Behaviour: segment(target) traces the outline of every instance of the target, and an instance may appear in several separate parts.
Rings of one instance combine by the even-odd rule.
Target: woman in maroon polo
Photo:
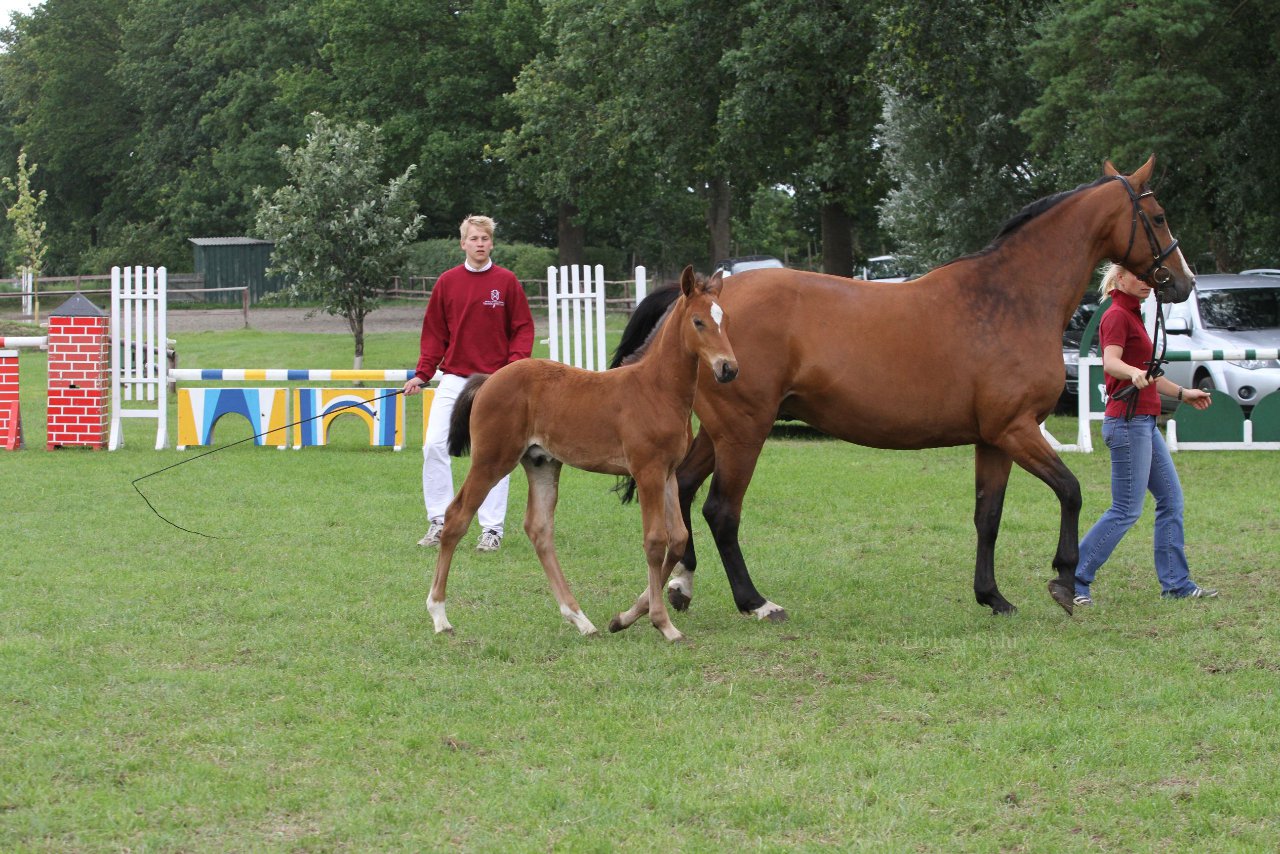
[[[1164,598],[1215,598],[1217,591],[1200,587],[1191,579],[1185,552],[1183,515],[1184,503],[1180,482],[1169,451],[1155,421],[1161,410],[1160,393],[1202,410],[1210,406],[1210,394],[1195,388],[1182,388],[1165,377],[1149,378],[1145,364],[1152,356],[1152,343],[1141,318],[1140,307],[1151,292],[1151,284],[1114,263],[1105,273],[1100,291],[1113,300],[1100,322],[1099,337],[1108,400],[1101,434],[1110,452],[1112,503],[1080,542],[1080,557],[1076,572],[1076,606],[1093,604],[1089,589],[1099,569],[1141,514],[1147,490],[1155,497],[1154,553],[1156,570]],[[1128,402],[1116,395],[1129,386],[1136,387],[1137,402],[1130,412]]]

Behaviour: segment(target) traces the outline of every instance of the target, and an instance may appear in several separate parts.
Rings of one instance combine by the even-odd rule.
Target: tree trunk
[[[829,274],[850,277],[854,276],[853,251],[853,231],[851,218],[842,206],[829,202],[822,205],[821,213],[822,259],[822,271]]]
[[[580,209],[570,202],[559,202],[557,215],[558,223],[557,227],[558,261],[560,265],[572,266],[585,264],[585,227],[575,221]]]
[[[354,353],[353,370],[361,370],[363,365],[364,345],[364,324],[365,314],[361,312],[353,312],[347,316],[348,322],[354,338]],[[364,385],[360,381],[354,385]]]
[[[715,177],[706,185],[707,201],[706,221],[709,234],[709,247],[711,254],[708,266],[713,266],[719,261],[729,256],[731,240],[731,201],[732,191],[729,181],[722,177]]]

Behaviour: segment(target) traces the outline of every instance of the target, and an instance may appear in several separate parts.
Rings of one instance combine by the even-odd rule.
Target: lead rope
[[[172,469],[246,442],[277,432],[352,408],[378,402],[403,393],[403,388],[370,400],[349,403],[311,417],[299,420],[205,452],[134,479],[131,484],[154,514],[163,521],[184,532],[212,539],[223,539],[223,537],[207,534],[180,526],[158,512],[154,506],[138,486],[139,481],[155,476]]]
[[[1156,303],[1156,314],[1152,342],[1152,355],[1150,360],[1146,362],[1147,368],[1146,376],[1153,382],[1165,373],[1164,366],[1170,361],[1165,358],[1167,351],[1167,333],[1164,327],[1162,302],[1158,289],[1155,293]],[[1127,423],[1135,416],[1139,398],[1137,387],[1131,384],[1114,395],[1113,399],[1125,401],[1126,408],[1124,418]]]

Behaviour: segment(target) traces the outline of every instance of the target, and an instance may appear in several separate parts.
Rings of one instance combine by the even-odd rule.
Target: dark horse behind
[[[976,600],[996,613],[1013,613],[1015,607],[998,591],[994,571],[994,552],[1011,465],[1016,463],[1051,487],[1060,502],[1060,532],[1048,592],[1071,614],[1081,498],[1078,481],[1041,434],[1039,425],[1054,407],[1065,381],[1060,336],[1101,260],[1108,259],[1151,281],[1164,301],[1184,302],[1195,283],[1150,186],[1154,157],[1129,177],[1107,164],[1100,180],[1031,203],[1008,222],[988,247],[906,283],[873,283],[784,269],[753,270],[727,279],[720,300],[731,319],[741,376],[731,385],[716,384],[704,368],[693,404],[701,429],[677,473],[681,507],[687,527],[694,494],[708,476],[713,476],[703,512],[723,561],[738,609],[762,619],[785,619],[785,611],[762,596],[753,584],[737,540],[742,504],[763,444],[777,418],[797,419],[839,439],[879,449],[919,449],[973,444],[975,449]],[[617,364],[646,336],[673,293],[658,290],[636,309],[613,360]],[[677,610],[689,607],[696,557],[691,537],[668,585],[668,597]]]

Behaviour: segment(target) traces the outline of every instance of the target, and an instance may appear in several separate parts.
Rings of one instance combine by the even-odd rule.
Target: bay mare
[[[588,471],[633,477],[642,513],[648,585],[631,609],[613,618],[612,631],[628,626],[645,612],[668,640],[681,640],[682,634],[672,625],[661,594],[673,565],[665,559],[684,552],[688,531],[680,515],[674,471],[692,443],[691,413],[700,364],[709,383],[730,383],[739,372],[720,306],[721,276],[700,280],[687,266],[666,321],[647,342],[635,363],[606,372],[588,371],[548,360],[526,359],[509,364],[490,376],[473,375],[459,395],[450,421],[449,452],[456,457],[471,449],[473,461],[463,486],[448,507],[427,606],[437,633],[453,631],[445,613],[446,582],[455,549],[489,490],[519,463],[525,468],[529,490],[524,527],[543,566],[562,615],[585,635],[597,631],[581,610],[564,577],[554,547],[554,518],[560,472],[564,463]]]
[[[1014,462],[1050,486],[1060,502],[1060,529],[1048,592],[1061,607],[1072,613],[1081,497],[1078,481],[1043,437],[1039,426],[1057,401],[1065,381],[1060,336],[1102,259],[1109,259],[1154,282],[1163,301],[1184,302],[1195,283],[1149,184],[1155,157],[1127,177],[1107,162],[1098,181],[1033,202],[1008,222],[989,246],[906,283],[875,283],[784,269],[753,270],[727,279],[720,302],[732,319],[741,377],[729,387],[700,380],[694,408],[702,427],[677,473],[682,514],[687,527],[694,494],[708,476],[713,477],[703,511],[727,574],[737,608],[761,619],[784,620],[787,612],[761,595],[753,584],[737,539],[742,507],[763,443],[777,419],[796,419],[848,442],[884,449],[919,449],[972,444],[975,448],[976,601],[1000,615],[1016,609],[998,590],[994,570],[994,552],[1008,478]],[[619,362],[653,323],[669,292],[656,291],[634,313],[613,360]],[[691,537],[669,581],[668,594],[673,607],[684,611],[691,601],[696,555]]]

